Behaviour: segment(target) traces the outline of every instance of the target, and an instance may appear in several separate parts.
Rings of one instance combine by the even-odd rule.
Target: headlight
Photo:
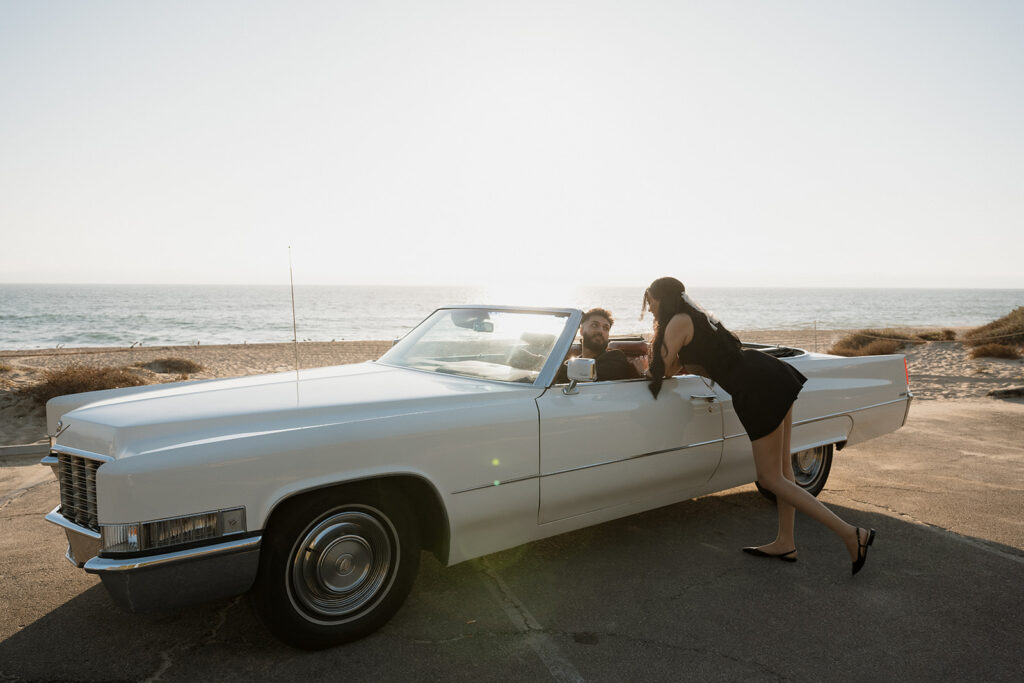
[[[138,552],[199,542],[244,532],[246,528],[244,507],[195,514],[153,521],[122,524],[100,525],[104,553],[123,553]]]

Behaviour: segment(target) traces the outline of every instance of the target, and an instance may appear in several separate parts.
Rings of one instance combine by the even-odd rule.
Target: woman
[[[775,540],[763,546],[742,548],[749,554],[791,562],[798,560],[794,532],[795,509],[827,526],[843,540],[852,560],[852,573],[856,574],[863,566],[876,532],[848,524],[826,508],[820,501],[795,483],[790,450],[792,419],[792,405],[807,379],[794,367],[762,352],[750,349],[742,350],[739,339],[688,297],[683,284],[674,278],[666,277],[654,281],[645,292],[643,310],[650,309],[655,317],[655,335],[651,351],[649,388],[656,400],[664,378],[675,376],[685,367],[688,372],[702,375],[716,382],[732,396],[734,408],[750,439],[759,483],[777,496],[778,532]]]

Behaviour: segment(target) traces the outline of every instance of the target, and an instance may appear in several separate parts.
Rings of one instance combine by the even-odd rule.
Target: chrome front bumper
[[[253,536],[190,549],[123,559],[102,558],[98,556],[102,541],[98,533],[69,521],[61,515],[58,506],[46,516],[46,520],[63,528],[68,538],[67,559],[77,567],[98,575],[116,603],[130,612],[161,611],[244,593],[252,586],[258,570],[261,536]]]

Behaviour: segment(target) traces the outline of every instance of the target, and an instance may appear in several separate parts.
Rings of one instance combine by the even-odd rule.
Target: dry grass
[[[913,333],[892,329],[868,329],[848,334],[831,347],[827,352],[834,355],[848,356],[885,355],[898,352],[908,344],[922,344],[928,342],[938,342],[955,341],[957,337],[956,331],[951,329],[931,330]]]
[[[62,395],[148,384],[146,380],[127,367],[99,367],[77,366],[72,368],[49,370],[43,373],[43,381],[26,388],[20,392],[43,404],[50,399]]]
[[[143,363],[138,363],[137,366],[157,373],[169,373],[183,375],[199,372],[205,369],[202,365],[186,359],[180,358],[163,358]]]
[[[0,362],[0,373],[6,373],[11,371],[12,367],[6,363]]]
[[[887,328],[886,330],[862,330],[845,336],[829,349],[828,353],[835,355],[848,356],[883,355],[894,353],[900,350],[908,343],[924,343],[918,335],[912,335]]]
[[[979,346],[990,343],[1009,345],[1024,345],[1024,306],[1020,306],[1005,316],[983,326],[970,330],[964,334],[964,341],[971,346]]]
[[[975,359],[980,357],[1007,359],[1017,359],[1021,357],[1019,350],[1016,347],[1004,344],[996,344],[992,343],[974,347],[970,353],[970,357]]]
[[[917,335],[918,338],[924,341],[929,341],[933,342],[938,341],[952,341],[956,340],[957,335],[956,331],[949,329],[926,331]]]

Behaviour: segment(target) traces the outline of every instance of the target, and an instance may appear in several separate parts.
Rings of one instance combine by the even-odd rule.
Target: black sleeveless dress
[[[678,356],[680,363],[704,366],[710,377],[731,395],[734,408],[751,441],[767,436],[778,427],[795,401],[807,378],[794,367],[763,352],[751,349],[741,349],[737,339],[720,324],[713,322],[698,310],[691,312],[694,329],[692,341],[680,350]]]

